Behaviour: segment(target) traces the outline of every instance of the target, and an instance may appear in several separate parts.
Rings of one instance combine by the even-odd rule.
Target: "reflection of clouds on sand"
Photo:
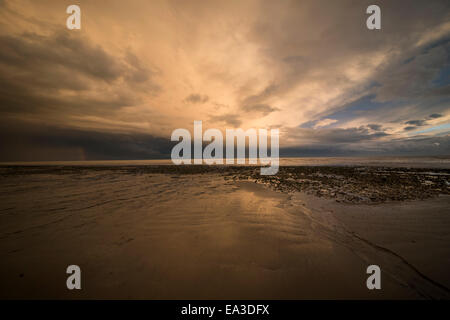
[[[305,200],[272,191],[252,182],[235,182],[217,173],[176,175],[172,174],[143,174],[122,169],[91,169],[67,171],[57,170],[44,173],[24,175],[5,174],[0,185],[0,250],[2,257],[0,273],[3,286],[2,297],[65,297],[73,294],[61,288],[65,281],[64,269],[75,262],[82,268],[84,286],[78,297],[93,298],[307,298],[367,298],[418,297],[417,292],[388,277],[383,277],[383,293],[369,292],[365,287],[367,261],[360,256],[373,257],[373,251],[359,249],[350,239],[341,236],[339,222],[325,210],[311,211]],[[352,250],[362,250],[363,254],[355,254]],[[45,291],[35,289],[45,285]]]

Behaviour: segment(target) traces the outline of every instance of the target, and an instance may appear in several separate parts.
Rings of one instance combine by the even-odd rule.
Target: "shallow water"
[[[328,211],[308,209],[301,198],[275,192],[251,182],[235,182],[215,173],[199,175],[147,174],[132,173],[115,170],[79,170],[64,174],[52,173],[5,175],[0,182],[0,253],[2,257],[0,268],[1,298],[121,298],[232,299],[251,298],[256,299],[309,298],[420,298],[421,294],[389,274],[383,279],[383,292],[368,291],[365,285],[367,263],[378,251],[351,236]],[[72,264],[80,265],[82,272],[83,290],[75,292],[65,289],[65,269]],[[383,260],[397,267],[398,261],[390,256],[383,256]],[[408,274],[409,269],[401,265],[397,269]]]
[[[398,167],[425,168],[437,168],[450,169],[450,157],[290,157],[288,158],[279,158],[280,165],[285,166],[375,166]],[[8,165],[44,166],[48,165],[53,166],[117,166],[150,165],[173,165],[171,159],[159,159],[157,160],[118,160],[96,161],[63,161],[41,162],[0,162],[0,166],[4,165]]]

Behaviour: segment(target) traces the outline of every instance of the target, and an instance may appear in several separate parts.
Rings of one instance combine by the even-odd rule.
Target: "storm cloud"
[[[195,103],[193,104],[200,103],[204,103],[208,101],[209,99],[210,98],[206,95],[196,94],[191,94],[185,98],[184,101],[190,103]]]
[[[113,112],[123,107],[138,104],[142,98],[142,92],[156,94],[160,89],[158,85],[152,81],[153,71],[145,67],[142,63],[133,53],[128,51],[119,56],[112,55],[99,46],[77,34],[58,31],[45,35],[40,35],[33,33],[23,33],[16,35],[0,35],[0,44],[2,48],[0,54],[0,111],[5,114],[14,114],[24,116],[29,115],[39,118],[44,121],[50,117],[55,117],[63,121],[71,116],[103,115],[108,112]]]
[[[191,128],[193,120],[202,120],[205,128],[280,128],[280,146],[289,155],[349,155],[353,153],[400,154],[450,154],[448,143],[450,116],[450,2],[443,0],[430,1],[382,0],[377,3],[382,11],[382,30],[368,30],[365,25],[369,0],[247,1],[150,1],[138,0],[126,3],[114,0],[106,7],[96,2],[82,3],[82,30],[70,31],[64,26],[66,3],[59,1],[4,0],[0,2],[0,114],[2,121],[1,146],[4,159],[56,159],[106,159],[157,158],[169,155],[166,142],[174,128]]]

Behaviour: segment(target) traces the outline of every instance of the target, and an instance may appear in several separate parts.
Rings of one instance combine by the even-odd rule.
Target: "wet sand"
[[[60,168],[3,169],[0,187],[0,251],[2,258],[0,269],[0,298],[64,298],[215,299],[313,299],[317,298],[384,299],[449,298],[450,235],[450,196],[431,194],[426,200],[386,201],[377,204],[336,202],[332,197],[321,197],[305,191],[276,189],[272,183],[252,180],[251,174],[243,174],[227,169],[191,169],[187,172],[175,167],[158,170],[146,168]],[[72,264],[80,265],[82,272],[82,291],[66,290],[66,267]],[[366,267],[371,264],[381,265],[382,273],[382,290],[369,291],[366,287]]]

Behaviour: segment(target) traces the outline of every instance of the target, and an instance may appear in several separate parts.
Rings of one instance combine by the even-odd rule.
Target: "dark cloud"
[[[130,133],[112,133],[89,130],[82,130],[18,122],[13,124],[3,122],[0,131],[0,161],[45,161],[66,160],[70,161],[81,160],[124,160],[143,159],[170,158],[170,153],[174,143],[168,138],[156,137],[148,134]]]
[[[436,95],[440,95],[435,90],[436,85],[432,82],[443,68],[448,64],[449,54],[450,42],[446,42],[438,45],[430,49],[426,50],[422,47],[417,48],[413,51],[405,52],[402,58],[406,56],[411,55],[414,59],[406,63],[395,59],[390,63],[390,67],[386,69],[383,73],[378,75],[378,79],[381,84],[376,90],[378,100],[385,101],[395,99],[411,99],[419,97],[425,98],[425,94],[428,99]]]
[[[358,128],[352,128],[344,129],[338,128],[326,130],[321,130],[313,136],[323,143],[352,143],[370,140],[374,140],[383,137],[388,136],[388,134],[384,132],[371,133],[364,127],[360,127]]]
[[[0,35],[0,103],[0,111],[4,113],[38,114],[42,116],[50,112],[65,117],[75,114],[100,114],[107,110],[111,111],[118,108],[135,104],[139,101],[139,92],[157,92],[160,88],[150,79],[154,72],[146,67],[130,52],[125,52],[123,56],[113,56],[78,33],[56,32],[48,35],[39,35],[31,33],[24,33],[20,35]]]
[[[242,122],[239,118],[238,115],[232,114],[226,114],[224,115],[212,116],[211,115],[210,120],[216,122],[221,122],[234,128],[239,128]]]
[[[448,156],[450,153],[450,135],[439,137],[422,137],[398,139],[387,141],[372,141],[371,143],[347,144],[309,144],[296,147],[285,147],[280,149],[280,157],[286,157],[293,156],[302,157],[311,156],[309,157],[328,156],[417,156]]]
[[[380,153],[395,155],[405,155],[422,156],[445,155],[449,156],[450,152],[450,135],[446,134],[448,135],[432,137],[422,136],[418,136],[410,138],[401,138],[382,142],[378,145]]]
[[[424,126],[426,124],[426,120],[409,120],[411,121],[407,121],[404,123],[410,125],[415,126]]]
[[[190,103],[196,104],[199,103],[199,104],[206,103],[209,99],[210,98],[206,95],[196,94],[191,94],[185,98],[184,101]]]
[[[0,161],[42,161],[65,160],[69,161],[82,160],[122,160],[170,158],[170,152],[176,142],[172,142],[168,137],[164,138],[140,133],[114,133],[66,128],[22,122],[12,122],[0,121]],[[315,138],[314,142],[291,147],[284,147],[281,140],[280,156],[351,156],[374,155],[412,155],[417,156],[446,155],[450,154],[450,136],[432,137],[418,137],[388,140],[381,139],[388,135],[382,132],[373,134],[365,127],[344,129],[302,129],[296,132],[297,137]],[[222,117],[223,121],[236,121],[232,115],[228,118]],[[289,133],[294,137],[294,132]]]
[[[430,110],[442,113],[448,108],[448,101],[442,101],[444,95],[449,97],[448,72],[450,47],[449,34],[438,34],[448,20],[449,2],[444,0],[433,1],[430,5],[422,1],[377,1],[382,11],[382,32],[369,31],[365,26],[365,10],[369,4],[374,4],[370,0],[352,1],[332,1],[318,0],[316,1],[290,1],[287,9],[286,2],[262,2],[260,11],[261,17],[255,24],[252,35],[274,71],[273,78],[266,80],[273,83],[261,92],[250,96],[259,103],[266,103],[288,94],[292,96],[298,95],[298,109],[306,108],[315,98],[307,96],[303,98],[299,87],[308,87],[309,83],[339,91],[339,86],[349,86],[351,90],[344,90],[337,100],[343,99],[342,104],[335,102],[325,109],[320,106],[310,112],[307,116],[317,118],[333,118],[330,114],[345,107],[352,95],[359,97],[365,94],[373,94],[375,102],[389,103],[390,110],[383,118],[387,118],[399,108],[414,109],[416,116],[425,118]],[[366,80],[355,80],[346,74],[350,66],[358,73],[363,70],[372,71]],[[391,121],[392,119],[382,119],[375,109],[369,121]],[[372,62],[378,59],[382,61],[375,69]],[[298,30],[309,30],[305,34]],[[359,117],[355,112],[352,117]]]
[[[322,144],[326,145],[331,144],[349,144],[380,139],[389,135],[383,131],[371,132],[367,126],[359,126],[361,127],[347,128],[325,128],[319,129],[303,128],[287,129],[287,136],[293,141],[310,141],[318,144]]]
[[[116,80],[124,71],[125,66],[109,55],[100,47],[92,45],[89,41],[78,36],[71,35],[67,32],[60,32],[49,36],[44,36],[35,34],[25,33],[17,37],[6,35],[0,36],[0,44],[3,49],[0,53],[0,59],[1,63],[20,68],[24,70],[39,68],[41,72],[45,69],[50,67],[52,71],[58,67],[66,69],[70,72],[81,73],[88,76],[108,81]],[[59,79],[55,79],[55,86],[56,84]]]
[[[280,110],[276,108],[266,104],[257,104],[255,105],[249,105],[242,107],[242,109],[244,112],[253,113],[259,113],[265,116],[271,113]]]
[[[427,125],[427,120],[432,119],[436,119],[442,117],[442,115],[440,114],[435,113],[428,116],[428,119],[418,120],[410,120],[405,122],[408,126],[403,129],[406,131],[410,131],[416,129],[419,127]]]
[[[358,62],[354,59],[363,56],[370,57],[372,53],[394,50],[400,53],[379,67],[374,77],[380,79],[382,84],[378,94],[384,99],[402,96],[407,96],[411,93],[420,94],[446,62],[445,44],[427,51],[422,51],[424,46],[411,50],[417,41],[416,36],[425,30],[430,30],[448,20],[449,1],[441,0],[430,2],[401,0],[397,1],[381,0],[376,3],[382,8],[382,32],[369,31],[365,26],[366,8],[373,3],[369,0],[355,1],[334,1],[319,0],[315,1],[291,1],[288,5],[284,2],[263,2],[260,7],[261,19],[256,21],[252,36],[266,54],[266,58],[273,65],[277,66],[275,78],[277,84],[265,97],[278,96],[295,89],[297,85],[303,81],[314,80],[319,78],[328,79],[330,83],[352,82],[346,78],[338,67],[345,62],[364,68],[364,61]],[[406,64],[406,58],[416,57]],[[309,30],[304,33],[298,30]],[[369,62],[366,68],[370,68]]]
[[[368,124],[367,127],[375,131],[380,131],[382,130],[382,126],[378,124]]]
[[[245,98],[241,101],[240,106],[240,111],[250,114],[254,117],[263,117],[268,115],[276,111],[281,110],[272,106],[268,103],[267,104],[266,100],[273,95],[272,94],[278,90],[277,84],[270,84],[260,91],[255,94],[245,96]]]
[[[267,86],[264,89],[259,92],[255,93],[257,94],[248,95],[243,99],[241,103],[241,107],[245,110],[247,108],[252,108],[252,106],[260,106],[267,105],[266,100],[272,96],[278,90],[278,86],[275,84],[271,84]]]
[[[365,153],[386,154],[412,154],[449,153],[448,137],[393,139],[379,123],[403,127],[405,131],[412,131],[448,113],[450,91],[448,73],[450,62],[450,39],[448,33],[439,33],[448,21],[449,0],[420,1],[400,0],[380,0],[376,3],[382,8],[382,30],[374,32],[365,28],[365,10],[372,0],[262,1],[250,6],[237,6],[232,2],[214,3],[193,2],[168,4],[176,12],[185,12],[174,21],[156,21],[168,34],[155,43],[155,52],[163,48],[155,57],[161,57],[164,52],[184,50],[188,67],[181,62],[166,74],[181,75],[185,69],[197,73],[200,85],[203,74],[209,81],[212,73],[229,87],[218,95],[231,93],[228,104],[237,104],[237,110],[224,106],[210,120],[232,127],[239,127],[246,121],[278,111],[274,116],[276,123],[306,122],[302,127],[288,132],[286,140],[300,141],[301,146],[291,148],[292,155],[337,155]],[[70,118],[95,116],[92,127],[103,127],[103,119],[114,132],[115,124],[129,121],[131,127],[137,123],[142,128],[143,109],[152,107],[149,95],[162,92],[155,80],[160,72],[151,62],[139,58],[129,49],[120,49],[124,42],[114,43],[114,53],[90,40],[84,32],[68,32],[60,21],[57,29],[52,29],[52,23],[31,18],[35,12],[23,8],[24,18],[13,26],[13,15],[1,22],[15,32],[0,31],[0,116],[2,120],[0,143],[2,159],[36,160],[87,159],[138,159],[168,156],[170,147],[165,139],[143,134],[112,133],[55,127],[56,121],[68,126]],[[174,92],[175,101],[196,104],[211,102],[216,99],[200,93],[189,94]],[[216,18],[223,23],[224,39],[217,33],[220,46],[209,36],[217,31],[196,23]],[[248,24],[242,22],[245,32],[233,23],[237,8],[250,8]],[[102,26],[121,17],[132,16],[131,12],[118,7],[105,15]],[[368,125],[352,128],[336,128],[362,116]],[[132,33],[131,42],[140,38],[127,19],[121,26]],[[336,120],[335,125],[312,128],[319,120]],[[17,119],[41,119],[41,125],[27,125]],[[355,106],[347,103],[368,95],[371,99]],[[162,105],[150,111],[163,114],[169,106]],[[42,30],[42,34],[18,31],[31,25],[30,30]],[[153,114],[148,124],[156,126],[159,118]],[[183,21],[188,21],[188,34],[182,34]],[[123,38],[113,36],[104,43],[112,43]],[[242,56],[244,63],[240,65],[233,60]],[[227,33],[227,24],[238,37]],[[182,84],[193,83],[187,75]],[[172,103],[171,98],[164,97],[161,101]],[[172,36],[171,29],[176,31],[177,36]],[[220,54],[214,51],[219,46]],[[249,69],[239,67],[249,65]]]
[[[369,156],[373,155],[382,156],[448,156],[450,153],[450,135],[446,133],[440,136],[422,136],[418,135],[405,138],[395,138],[382,131],[378,131],[374,133],[369,130],[371,125],[354,128],[349,128],[345,129],[339,128],[314,129],[306,128],[286,129],[287,134],[291,139],[289,147],[285,146],[282,141],[280,147],[280,156]],[[417,129],[417,126],[411,126],[409,130]],[[295,143],[296,139],[300,142]]]

